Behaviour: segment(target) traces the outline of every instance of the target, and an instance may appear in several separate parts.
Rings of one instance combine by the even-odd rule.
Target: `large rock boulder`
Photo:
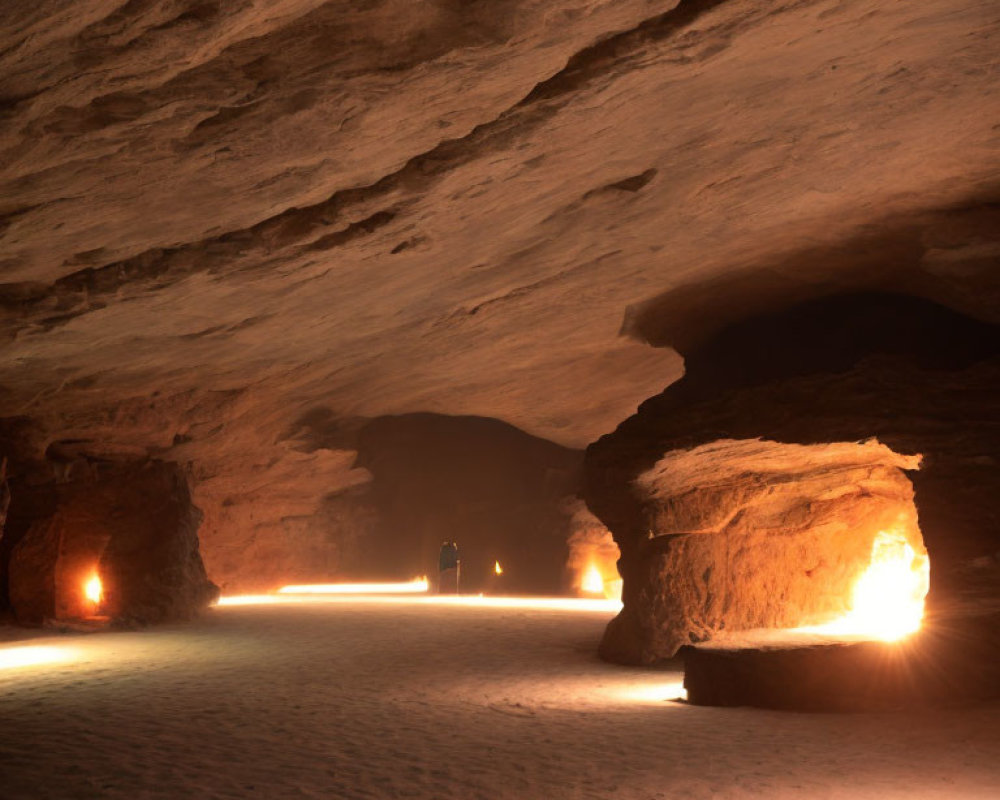
[[[873,536],[883,530],[899,530],[919,554],[925,545],[930,558],[929,614],[964,616],[988,612],[1000,603],[1000,536],[995,501],[1000,488],[998,393],[1000,386],[999,329],[925,301],[893,295],[857,294],[820,299],[734,324],[688,354],[686,377],[640,407],[638,413],[588,449],[584,493],[589,506],[610,527],[623,554],[618,564],[624,580],[623,612],[609,627],[601,649],[612,660],[647,663],[671,657],[682,644],[707,640],[720,630],[803,625],[833,615],[870,555]]]
[[[47,619],[72,619],[100,613],[131,623],[152,623],[189,618],[217,598],[217,589],[208,579],[199,553],[197,532],[201,514],[192,504],[185,477],[176,464],[154,461],[99,467],[86,478],[54,486],[55,501],[49,514],[35,519],[13,547],[8,565],[9,603],[16,620],[24,624],[38,624]],[[103,596],[99,603],[86,597],[85,586],[96,574],[102,582]]]
[[[848,612],[853,587],[870,564],[878,535],[909,546],[922,557],[926,554],[916,521],[912,486],[900,469],[918,465],[919,457],[904,457],[875,442],[807,446],[752,440],[725,440],[683,451],[671,451],[637,479],[636,490],[645,499],[649,531],[633,556],[638,566],[630,573],[630,603],[609,628],[603,648],[620,660],[644,662],[672,653],[683,644],[708,639],[719,630],[792,627],[825,623]]]

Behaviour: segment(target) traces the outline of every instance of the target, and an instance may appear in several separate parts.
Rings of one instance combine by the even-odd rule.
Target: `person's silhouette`
[[[455,594],[459,593],[460,559],[457,544],[453,541],[444,541],[441,546],[439,557],[439,572],[440,570],[438,589],[440,594]]]

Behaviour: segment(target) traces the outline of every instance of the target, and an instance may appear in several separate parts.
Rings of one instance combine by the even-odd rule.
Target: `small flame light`
[[[84,594],[87,600],[96,607],[100,604],[103,598],[103,590],[102,581],[96,572],[84,583]]]
[[[499,562],[500,561],[495,561],[494,572],[497,576],[502,575],[504,571],[502,567]]]
[[[580,586],[582,591],[589,594],[604,594],[604,581],[600,571],[596,565],[591,564],[584,573],[582,577]]]

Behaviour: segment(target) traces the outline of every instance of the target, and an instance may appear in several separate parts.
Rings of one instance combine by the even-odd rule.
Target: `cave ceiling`
[[[873,282],[940,296],[979,317],[998,313],[990,278],[1000,257],[1000,5],[990,0],[888,3],[871,0],[695,0],[243,0],[18,0],[4,4],[0,28],[0,285],[4,339],[0,373],[0,416],[30,418],[41,446],[72,439],[92,453],[149,454],[189,463],[203,496],[267,484],[292,507],[307,509],[316,486],[352,483],[349,449],[303,447],[301,419],[319,410],[335,421],[420,411],[493,416],[563,445],[580,447],[609,430],[683,372],[678,342],[780,294]]]

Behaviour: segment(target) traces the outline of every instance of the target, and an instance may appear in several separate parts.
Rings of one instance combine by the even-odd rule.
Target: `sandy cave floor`
[[[5,800],[57,798],[545,798],[681,798],[726,797],[809,798],[1000,798],[1000,706],[875,714],[819,715],[695,707],[665,699],[679,694],[679,670],[639,670],[603,664],[593,653],[609,613],[427,606],[400,601],[332,603],[218,608],[196,623],[151,631],[33,637],[0,628],[0,655],[24,647],[66,660],[0,669],[0,796]]]

